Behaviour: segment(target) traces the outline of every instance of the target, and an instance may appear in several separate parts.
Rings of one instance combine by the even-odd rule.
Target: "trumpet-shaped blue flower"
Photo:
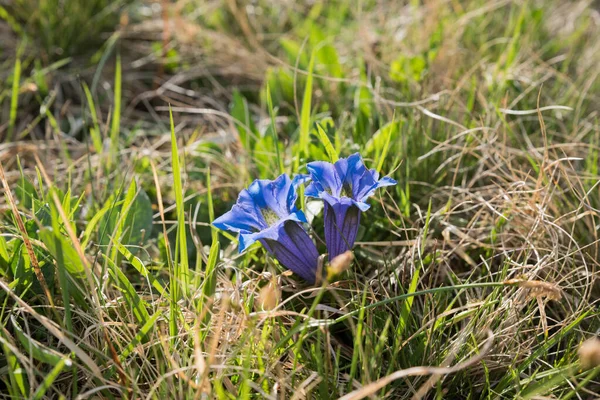
[[[359,153],[355,153],[347,158],[338,159],[334,164],[320,161],[308,163],[307,167],[312,181],[305,191],[306,196],[324,200],[324,222],[325,238],[330,260],[352,248],[358,231],[361,212],[366,211],[370,206],[366,201],[380,187],[395,185],[396,181],[388,177],[379,178],[377,170],[370,170],[366,168]]]
[[[255,180],[249,187],[240,193],[236,203],[229,212],[214,220],[213,225],[220,229],[239,233],[239,253],[243,251],[258,240],[280,263],[311,283],[315,281],[319,254],[315,245],[301,224],[307,220],[302,211],[296,208],[295,203],[297,198],[296,189],[303,177],[292,180],[284,174],[273,180]]]

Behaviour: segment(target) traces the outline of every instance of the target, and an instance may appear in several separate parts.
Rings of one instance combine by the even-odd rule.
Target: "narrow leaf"
[[[102,154],[103,148],[102,138],[97,116],[95,103],[94,102],[93,97],[85,81],[83,84],[83,88],[89,108],[92,119],[92,123],[93,125],[90,129],[90,134],[92,138],[92,142],[95,150],[97,154]]]
[[[65,367],[69,367],[73,364],[69,357],[63,357],[46,376],[34,394],[33,399],[38,400],[44,398],[47,390],[49,389]]]
[[[17,57],[14,68],[10,108],[9,121],[8,132],[6,142],[10,142],[13,137],[14,130],[17,114],[18,103],[18,99],[20,87],[21,63],[20,59]]]
[[[172,293],[174,300],[178,300],[180,295],[179,290],[179,282],[183,287],[183,294],[185,295],[188,289],[189,269],[186,232],[184,202],[184,197],[178,149],[172,112],[170,108],[171,143],[173,176],[177,215],[177,241],[178,253],[175,257],[179,256],[174,265],[174,273],[175,287]]]
[[[306,157],[309,153],[309,144],[310,122],[312,101],[313,79],[314,59],[316,54],[312,53],[310,59],[302,105],[300,125],[300,136],[299,141],[301,153]],[[299,159],[297,161],[299,164]]]
[[[115,69],[115,84],[112,117],[111,131],[110,135],[111,143],[111,160],[116,159],[116,155],[118,151],[119,147],[118,145],[120,129],[121,96],[121,83],[122,79],[121,74],[121,63],[120,54],[117,54]]]
[[[338,161],[339,157],[334,147],[330,141],[325,131],[321,126],[320,124],[317,124],[317,130],[319,137],[319,138],[325,149],[328,155],[331,162],[334,163]]]

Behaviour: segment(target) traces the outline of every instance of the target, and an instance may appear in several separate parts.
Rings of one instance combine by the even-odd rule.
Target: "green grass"
[[[247,1],[167,2],[166,14],[142,1],[44,2],[31,14],[28,1],[20,0],[0,9],[0,126],[3,199],[0,220],[0,397],[13,398],[293,398],[524,398],[587,398],[600,391],[600,366],[584,370],[578,356],[579,345],[600,330],[598,271],[600,210],[599,146],[600,66],[598,8],[590,2],[451,2],[335,1],[287,2]],[[305,162],[343,157],[360,151],[368,166],[399,181],[371,199],[371,210],[363,216],[352,266],[331,281],[312,288],[288,273],[257,244],[239,256],[236,237],[209,225],[232,206],[240,190],[255,179],[306,173]],[[312,221],[317,246],[324,252],[321,212]]]

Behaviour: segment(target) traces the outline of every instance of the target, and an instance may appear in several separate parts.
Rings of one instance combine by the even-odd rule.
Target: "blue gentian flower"
[[[314,284],[317,269],[319,254],[315,245],[301,224],[307,221],[303,212],[295,207],[295,203],[297,199],[296,188],[305,177],[299,176],[292,181],[287,175],[283,174],[274,180],[255,180],[249,187],[240,193],[236,203],[229,212],[214,220],[213,225],[220,229],[239,233],[239,252],[242,252],[258,240],[280,263],[309,282]]]
[[[346,158],[340,159],[333,164],[328,162],[319,161],[308,163],[307,167],[312,181],[306,189],[305,196],[322,199],[324,203],[324,221],[325,239],[330,260],[352,248],[358,231],[361,212],[366,211],[370,206],[366,201],[380,187],[395,185],[396,181],[388,177],[379,178],[377,170],[368,170],[365,166],[360,155],[356,153]]]

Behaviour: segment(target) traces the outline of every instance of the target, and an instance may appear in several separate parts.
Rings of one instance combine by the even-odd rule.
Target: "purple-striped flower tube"
[[[243,251],[258,240],[281,264],[294,272],[310,283],[314,283],[318,264],[319,253],[314,243],[300,223],[306,222],[305,214],[294,205],[297,199],[296,187],[304,177],[299,177],[293,181],[284,174],[273,180],[256,180],[246,189],[240,193],[236,203],[229,212],[214,220],[213,225],[220,229],[239,233],[239,253]]]
[[[308,163],[307,167],[312,182],[307,187],[305,193],[307,197],[322,199],[324,203],[324,223],[325,239],[330,260],[352,248],[359,228],[361,212],[366,211],[370,206],[366,201],[380,187],[395,185],[396,181],[388,177],[379,178],[377,170],[368,170],[365,166],[360,155],[356,153],[346,158],[342,158],[333,163],[319,161]]]

